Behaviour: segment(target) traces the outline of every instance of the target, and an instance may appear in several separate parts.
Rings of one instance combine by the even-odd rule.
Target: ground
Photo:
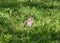
[[[9,0],[3,1],[5,0],[0,0],[0,43],[60,43],[60,1],[58,0],[29,0],[31,1],[27,0],[11,0],[7,1]],[[24,28],[24,23],[29,17],[33,16],[34,20],[34,23],[32,27],[27,27],[29,26],[25,27]]]

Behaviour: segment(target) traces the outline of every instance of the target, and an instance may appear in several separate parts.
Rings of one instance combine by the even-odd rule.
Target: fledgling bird
[[[28,18],[24,23],[24,26],[27,26],[32,27],[34,22],[33,17]]]

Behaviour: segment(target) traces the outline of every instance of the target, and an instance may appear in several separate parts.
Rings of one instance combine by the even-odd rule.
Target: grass
[[[60,34],[60,13],[59,2],[57,1],[48,1],[49,3],[46,2],[41,0],[40,2],[42,3],[37,3],[32,1],[31,3],[25,2],[14,2],[16,1],[9,3],[10,2],[6,3],[7,2],[3,1],[6,2],[1,5],[0,3],[0,43],[60,43],[60,36],[59,38]],[[34,25],[31,27],[24,27],[24,22],[31,16],[33,16],[34,20]],[[54,4],[50,4],[53,2],[54,2]]]

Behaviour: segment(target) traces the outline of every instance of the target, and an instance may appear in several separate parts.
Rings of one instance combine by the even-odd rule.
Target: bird
[[[24,23],[24,26],[32,27],[34,23],[34,21],[33,17],[29,17]]]

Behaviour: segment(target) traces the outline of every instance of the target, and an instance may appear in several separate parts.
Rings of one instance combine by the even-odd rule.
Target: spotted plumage
[[[24,26],[29,26],[29,27],[33,26],[34,21],[33,18],[34,17],[32,17],[28,18],[24,23]]]

